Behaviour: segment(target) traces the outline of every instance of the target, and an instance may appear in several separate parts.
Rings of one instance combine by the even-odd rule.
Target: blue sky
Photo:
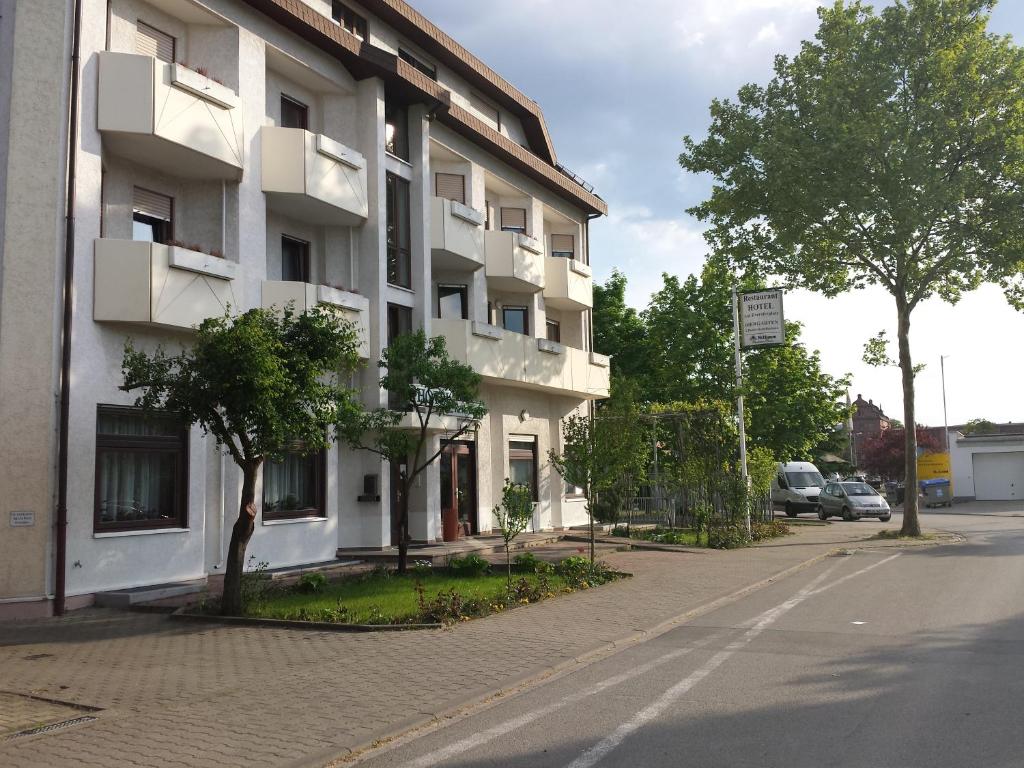
[[[685,173],[676,163],[684,135],[703,136],[709,121],[708,106],[713,97],[732,97],[742,83],[768,81],[774,54],[794,52],[817,29],[816,0],[636,0],[628,5],[615,0],[530,0],[473,4],[461,0],[412,0],[414,6],[541,105],[560,160],[593,184],[610,205],[610,215],[593,224],[591,257],[596,279],[603,280],[615,266],[629,276],[629,302],[640,308],[660,285],[662,271],[683,275],[700,270],[706,251],[699,224],[684,212],[708,194],[708,179]],[[947,355],[946,380],[950,423],[983,416],[995,421],[1024,420],[1024,315],[1010,309],[997,289],[983,287],[954,308],[937,301],[919,307],[912,328],[912,352],[928,366],[918,377],[918,422],[943,423],[939,355]],[[870,369],[859,360],[865,340],[884,328],[895,337],[895,311],[889,296],[871,289],[831,300],[800,292],[787,297],[787,318],[804,322],[807,346],[820,350],[825,368],[834,375],[852,373],[851,396],[861,393],[882,404],[891,416],[902,417],[902,397],[897,369]],[[1024,1],[1001,0],[993,15],[991,30],[1024,39]]]

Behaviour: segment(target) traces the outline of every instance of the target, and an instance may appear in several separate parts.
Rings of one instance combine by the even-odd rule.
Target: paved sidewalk
[[[865,522],[799,527],[797,534],[742,551],[686,553],[647,551],[613,552],[603,558],[613,567],[635,574],[631,579],[438,631],[356,634],[177,623],[161,615],[120,613],[91,609],[65,618],[0,624],[0,690],[100,708],[93,721],[0,742],[0,764],[10,768],[26,766],[264,766],[321,765],[347,752],[588,656],[631,641],[674,619],[842,546],[850,546],[886,526]]]

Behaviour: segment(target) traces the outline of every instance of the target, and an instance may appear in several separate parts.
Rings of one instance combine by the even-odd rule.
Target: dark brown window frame
[[[300,128],[304,130],[309,130],[309,105],[291,96],[282,93],[280,94],[281,108],[281,123],[282,127]],[[286,103],[293,107],[297,107],[302,116],[302,124],[297,126],[284,126],[284,107]]]
[[[536,438],[532,441],[520,440],[516,440],[511,438],[508,440],[509,460],[510,467],[513,460],[531,460],[532,464],[532,480],[533,502],[539,502],[538,463],[538,452]],[[519,448],[512,448],[513,444],[530,445],[531,449]],[[511,476],[511,468],[509,473]]]
[[[367,19],[348,6],[336,0],[332,1],[332,17],[340,26],[360,39],[364,41],[368,41],[368,28]]]
[[[387,278],[388,284],[408,289],[412,287],[411,232],[411,186],[409,181],[393,173],[386,173],[386,180]],[[405,214],[404,221],[398,221],[399,213],[398,189],[403,189],[405,196]],[[407,246],[401,247],[400,227],[405,227]],[[401,282],[403,265],[407,276],[406,282]],[[391,235],[394,230],[395,235],[393,243]],[[391,270],[394,262],[394,271]]]
[[[560,333],[561,329],[561,321],[550,319],[546,319],[546,338],[550,341],[561,343]],[[555,338],[552,338],[551,332],[553,328],[555,332]]]
[[[385,151],[389,154],[402,160],[408,162],[410,157],[409,124],[407,107],[386,97],[385,102]],[[386,134],[387,126],[393,126],[392,142],[388,143]]]
[[[461,179],[462,188],[461,199],[457,200],[453,198],[444,198],[452,200],[461,204],[465,204],[466,196],[465,191],[465,175],[445,172],[435,172],[435,183],[434,187],[435,195],[441,197],[439,191],[441,186],[440,177],[444,176]]]
[[[499,222],[499,227],[501,231],[514,232],[526,235],[528,220],[526,208],[502,206],[498,210]],[[522,211],[522,215],[523,227],[513,226],[505,226],[504,211]]]
[[[315,466],[316,474],[314,484],[316,507],[284,511],[268,511],[266,507],[266,496],[261,494],[261,511],[263,523],[284,520],[307,519],[325,519],[329,517],[326,506],[327,491],[326,487],[327,479],[327,449],[325,448],[316,452],[307,454],[304,458],[316,460]],[[264,462],[263,492],[265,495],[266,485],[266,470],[269,462]],[[290,452],[299,453],[298,449]]]
[[[180,432],[176,437],[162,436],[138,436],[108,435],[99,433],[99,417],[102,412],[145,417],[145,413],[141,408],[97,403],[96,442],[96,452],[94,460],[94,506],[93,533],[107,533],[143,530],[175,530],[188,528],[188,481],[189,459],[188,425],[182,423]],[[172,520],[148,521],[126,521],[102,522],[100,512],[101,464],[100,457],[105,451],[131,451],[173,453],[179,455],[175,467],[174,490],[175,496],[176,518]],[[174,414],[162,414],[172,418]]]
[[[426,76],[435,81],[437,80],[437,66],[429,63],[421,59],[416,55],[399,45],[398,52],[398,57]]]
[[[523,323],[524,329],[521,333],[526,336],[530,336],[530,324],[529,307],[522,305],[502,305],[501,310],[502,329],[511,330],[507,328],[505,316],[506,311],[511,310],[522,311],[523,315]]]
[[[136,188],[148,193],[161,196],[168,199],[170,204],[170,219],[166,221],[138,213],[134,209],[134,201],[133,199],[132,222],[136,221],[136,214],[147,223],[150,223],[150,220],[163,222],[166,226],[166,233],[162,239],[152,241],[164,244],[174,239],[174,225],[176,217],[176,202],[173,196],[144,187],[133,185],[133,195]]]
[[[310,242],[290,235],[281,234],[281,272],[283,281],[311,283],[311,251]],[[288,280],[285,275],[285,241],[299,244],[303,246],[305,263],[303,271],[305,279],[299,280]]]
[[[462,297],[462,320],[468,319],[468,285],[464,284],[444,283],[437,283],[437,318],[441,319],[441,296],[442,289],[455,289]]]

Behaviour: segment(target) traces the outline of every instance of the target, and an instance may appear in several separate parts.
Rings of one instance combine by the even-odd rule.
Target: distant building
[[[854,436],[868,438],[877,436],[890,427],[890,419],[884,413],[880,405],[875,405],[871,399],[866,400],[859,394],[854,402],[855,410],[852,418],[853,432]]]

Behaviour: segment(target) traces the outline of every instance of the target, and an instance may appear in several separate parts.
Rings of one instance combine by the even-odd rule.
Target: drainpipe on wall
[[[81,0],[75,0],[70,65],[69,122],[68,129],[64,261],[63,298],[58,440],[58,480],[55,531],[55,584],[53,613],[59,616],[66,612],[66,550],[68,513],[67,506],[71,344],[73,309],[76,177],[78,128],[79,70],[81,28]]]

